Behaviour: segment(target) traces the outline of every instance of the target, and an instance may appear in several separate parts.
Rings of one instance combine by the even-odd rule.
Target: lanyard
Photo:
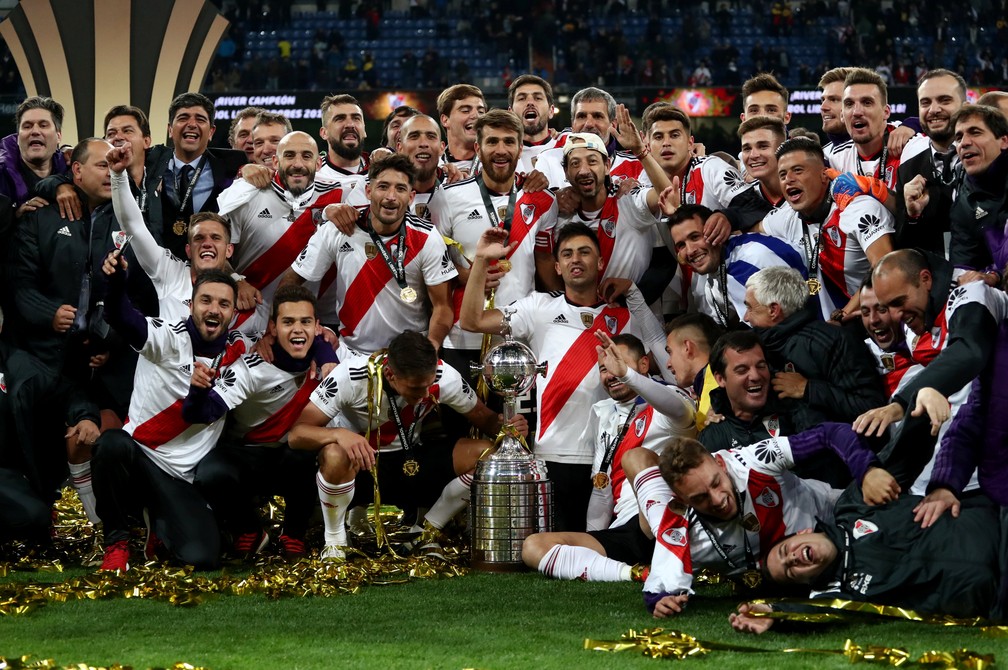
[[[367,231],[378,251],[389,268],[400,289],[405,289],[407,285],[404,263],[406,252],[406,223],[402,220],[398,233],[396,258],[393,258],[390,252],[380,237],[367,222],[368,209],[361,216],[362,227]]]
[[[631,422],[636,414],[638,406],[643,400],[638,397],[633,406],[630,410],[622,426],[616,436],[611,441],[603,439],[606,445],[600,469],[600,473],[606,473],[611,465],[616,451],[619,445],[623,440],[627,433]]]
[[[397,404],[398,394],[389,386],[387,393],[387,397],[393,420],[396,425],[403,451],[408,454],[414,445],[414,435],[417,425],[421,423],[422,417],[415,417],[408,431],[406,430]]]
[[[727,280],[727,274],[726,263],[723,258],[719,264],[717,281],[720,284],[723,301],[723,308],[718,304],[716,299],[712,300],[716,312],[725,328],[730,328],[729,319],[729,302]]]
[[[695,157],[691,157],[687,164],[684,174],[681,180],[680,189],[680,206],[687,204],[687,185],[692,170],[694,166],[698,161]]]
[[[488,189],[483,179],[478,179],[478,184],[482,198],[492,226],[495,227],[502,227],[506,232],[510,233],[516,201],[517,193],[517,189],[514,184],[510,191],[507,207],[502,221],[491,201]]]
[[[886,167],[888,161],[889,151],[888,146],[889,132],[887,129],[883,135],[883,147],[877,168],[874,177],[880,179],[885,183]],[[861,165],[861,159],[855,147],[855,154],[857,171],[860,176],[866,176]]]
[[[727,552],[723,546],[716,538],[701,516],[692,508],[690,508],[688,520],[691,524],[695,521],[699,523],[711,542],[717,553],[732,570],[736,570],[743,566],[738,565],[729,557]],[[748,571],[757,569],[757,564],[749,542],[747,531],[743,525],[742,530],[744,544],[745,560],[745,567]],[[738,508],[738,517],[742,519],[742,498],[736,490],[735,494]]]
[[[182,212],[185,208],[193,192],[195,186],[200,176],[206,165],[208,159],[205,154],[190,179],[186,192],[179,202],[178,211]],[[179,181],[182,170],[186,166],[181,166],[174,176],[174,186],[176,197],[178,197],[180,185]]]

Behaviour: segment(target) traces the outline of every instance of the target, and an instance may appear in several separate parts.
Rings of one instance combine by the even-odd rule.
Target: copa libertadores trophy
[[[470,518],[472,565],[476,569],[503,572],[523,570],[521,551],[524,538],[533,533],[550,531],[553,525],[552,482],[548,479],[544,462],[534,458],[525,441],[509,423],[516,413],[517,396],[524,394],[533,386],[537,374],[545,376],[547,363],[537,363],[534,353],[525,345],[512,339],[510,327],[511,310],[503,309],[503,333],[505,340],[488,351],[481,365],[473,364],[472,371],[481,373],[489,389],[504,397],[503,415],[504,423],[495,441],[495,448],[477,463],[471,490]]]

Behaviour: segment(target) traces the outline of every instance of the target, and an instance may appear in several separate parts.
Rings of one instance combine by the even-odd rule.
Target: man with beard
[[[363,151],[363,144],[367,136],[362,108],[354,96],[346,94],[325,96],[321,104],[322,122],[319,135],[328,145],[324,164],[318,169],[319,179],[344,183],[346,188],[363,188],[369,165],[369,155]]]
[[[353,233],[345,234],[334,225],[321,225],[283,278],[282,284],[321,280],[333,276],[336,315],[341,341],[341,359],[356,353],[369,354],[387,346],[395,334],[410,330],[426,333],[435,349],[439,349],[453,322],[449,280],[458,276],[443,239],[430,224],[409,213],[409,206],[414,193],[415,175],[413,164],[405,156],[395,154],[372,162],[365,189],[371,205],[359,214]]]
[[[860,307],[862,324],[868,336],[864,341],[875,359],[877,371],[882,378],[886,388],[887,395],[890,399],[908,383],[924,367],[911,359],[902,324],[885,305],[879,301],[873,287],[872,275],[870,273],[863,282],[860,292]]]
[[[417,114],[406,119],[399,130],[396,150],[411,161],[416,171],[416,193],[411,204],[411,212],[420,218],[430,220],[429,202],[442,187],[444,179],[441,173],[440,163],[445,147],[437,122],[430,116],[423,114]]]
[[[109,322],[140,355],[126,428],[106,431],[96,441],[92,463],[94,489],[104,529],[105,554],[101,569],[127,571],[129,564],[130,517],[136,518],[145,507],[148,527],[180,563],[210,570],[219,564],[219,533],[213,514],[199,488],[198,465],[215,445],[224,427],[221,420],[209,426],[189,423],[181,416],[182,400],[187,394],[195,364],[201,364],[215,374],[230,365],[244,350],[229,342],[227,326],[233,315],[238,288],[227,274],[212,270],[199,274],[193,287],[190,318],[172,324],[156,318],[145,318],[132,306],[125,293],[126,262],[114,251],[106,259],[102,270],[108,278],[106,313]]]
[[[599,347],[599,380],[609,397],[594,404],[580,439],[588,444],[593,453],[593,488],[586,533],[534,533],[524,540],[521,557],[527,566],[553,578],[592,581],[629,581],[634,577],[641,579],[642,569],[634,570],[632,566],[650,563],[654,540],[643,533],[638,518],[639,510],[632,487],[623,470],[622,459],[628,451],[639,447],[659,453],[671,436],[695,436],[694,403],[685,392],[675,387],[668,387],[647,377],[650,361],[640,340],[631,335],[620,335],[610,338],[600,334],[603,346]]]
[[[824,73],[818,83],[818,87],[821,91],[821,104],[820,111],[822,122],[822,130],[826,137],[827,142],[823,147],[824,154],[829,158],[834,148],[849,141],[850,137],[847,133],[842,112],[844,83],[852,68],[846,67],[836,67]]]
[[[336,183],[315,179],[320,162],[316,141],[306,133],[295,131],[282,138],[272,162],[276,174],[269,185],[262,189],[243,181],[237,182],[220,197],[221,214],[231,221],[231,240],[235,247],[232,264],[241,277],[262,293],[262,303],[258,308],[257,320],[264,325],[268,320],[269,304],[282,276],[305,247],[323,218],[324,209],[329,205],[341,202],[345,191]],[[320,318],[327,324],[337,324],[333,303],[320,298]],[[322,296],[326,295],[325,287],[312,287]]]
[[[534,169],[537,158],[540,153],[555,146],[557,141],[549,127],[549,122],[554,118],[554,96],[551,84],[540,77],[530,74],[523,74],[515,79],[508,88],[508,109],[522,119],[523,129],[522,151],[517,170],[525,175]]]
[[[522,146],[522,122],[514,113],[502,110],[490,110],[473,124],[477,139],[477,157],[482,167],[480,175],[444,187],[442,192],[430,202],[431,221],[442,235],[459,243],[452,253],[459,274],[456,303],[460,303],[479,239],[486,228],[499,227],[508,232],[509,254],[497,262],[488,273],[486,290],[494,294],[495,305],[506,305],[533,292],[538,281],[553,291],[562,285],[553,269],[551,250],[553,229],[556,223],[556,199],[547,189],[530,194],[523,189],[515,174]],[[478,359],[482,335],[464,332],[456,322],[445,340],[442,355],[449,364],[466,373],[470,362]]]
[[[876,198],[864,195],[853,198],[842,208],[830,194],[831,180],[827,172],[822,149],[817,142],[808,138],[794,138],[783,143],[777,150],[778,174],[786,202],[764,218],[759,229],[768,235],[785,240],[804,256],[803,268],[808,278],[810,294],[818,296],[823,318],[842,322],[858,316],[857,293],[864,278],[883,255],[892,250],[893,216]]]
[[[479,163],[476,157],[476,134],[474,125],[477,118],[486,113],[487,107],[482,91],[478,87],[468,84],[456,84],[445,89],[438,96],[436,105],[441,123],[445,130],[447,145],[442,158],[443,162],[455,165],[459,170],[468,174],[474,174]]]
[[[919,247],[943,256],[946,249],[944,235],[949,229],[948,219],[953,199],[955,178],[959,162],[954,141],[954,127],[950,120],[966,101],[966,83],[960,75],[950,70],[936,69],[925,73],[918,84],[919,113],[924,133],[912,139],[905,148],[901,157],[895,189],[896,200],[896,233],[894,243],[897,248]],[[925,207],[920,203],[923,197],[927,198]]]

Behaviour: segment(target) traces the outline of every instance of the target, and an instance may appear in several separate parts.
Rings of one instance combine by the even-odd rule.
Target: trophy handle
[[[544,362],[536,364],[536,373],[540,375],[544,378],[546,377],[548,368],[548,361],[544,361]]]

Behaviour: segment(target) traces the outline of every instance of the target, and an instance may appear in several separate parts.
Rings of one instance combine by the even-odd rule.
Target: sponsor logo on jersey
[[[586,328],[591,326],[594,322],[595,316],[589,312],[581,312],[580,317],[583,324]]]
[[[878,532],[878,526],[867,520],[860,519],[855,522],[852,533],[855,539],[859,539],[865,536]]]
[[[71,235],[70,231],[67,225],[62,226],[57,232],[58,235],[61,235],[70,237]]]
[[[184,364],[178,367],[180,372],[186,375],[191,375],[192,369],[191,364]]]
[[[687,545],[687,536],[685,529],[676,527],[665,531],[662,535],[664,542],[669,545],[683,547]]]
[[[330,376],[326,378],[319,384],[318,389],[319,392],[325,399],[330,400],[336,397],[337,391],[337,383],[335,378]]]
[[[474,209],[469,215],[468,214],[467,220],[477,220],[482,219],[482,216],[479,211]]]
[[[151,325],[155,328],[159,328],[163,327],[164,323],[162,319],[158,318],[151,318],[150,321]],[[187,300],[186,303],[190,302],[190,300]]]
[[[568,322],[564,315],[560,314],[554,318],[552,322],[558,324],[567,324]]]
[[[723,180],[730,190],[733,190],[745,184],[741,178],[740,175],[733,170],[726,170],[723,176]]]
[[[872,214],[865,214],[859,219],[858,227],[862,237],[871,237],[880,231],[884,226],[881,220],[876,216]]]
[[[979,220],[980,219],[988,215],[987,211],[980,207],[977,207],[975,211],[975,218]]]
[[[754,451],[756,458],[762,462],[771,465],[775,464],[783,457],[775,440],[768,440],[759,443],[755,446]]]
[[[780,506],[780,499],[779,495],[768,487],[765,487],[759,494],[755,496],[753,502],[763,507],[770,508],[774,508]]]
[[[851,589],[865,595],[872,579],[872,575],[865,573],[855,573],[850,576],[849,585]]]
[[[268,219],[272,218],[271,212],[268,208],[264,208],[257,216],[258,219]]]
[[[227,387],[231,387],[235,385],[237,378],[235,372],[229,368],[225,368],[220,374],[219,379],[222,384]]]
[[[274,386],[268,393],[271,395],[275,395],[283,391],[283,386],[278,384],[278,385]]]
[[[348,253],[353,251],[352,246],[345,240],[338,250],[338,253]]]
[[[966,286],[959,286],[951,291],[947,303],[947,311],[950,312],[954,310],[965,295],[966,293]]]

